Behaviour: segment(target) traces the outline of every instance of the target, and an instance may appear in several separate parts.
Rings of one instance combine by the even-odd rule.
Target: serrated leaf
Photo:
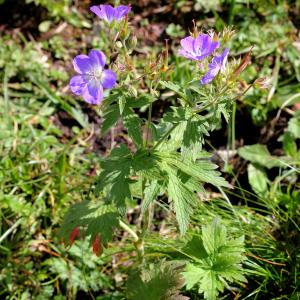
[[[180,231],[182,235],[186,232],[189,224],[190,217],[193,211],[193,207],[194,207],[197,200],[194,193],[190,190],[182,183],[178,177],[174,171],[174,173],[169,170],[168,174],[169,180],[167,188],[169,198],[173,203],[174,209],[178,223]]]
[[[124,111],[126,105],[127,99],[126,101],[126,97],[122,96],[120,96],[118,100],[120,114],[122,115]]]
[[[188,264],[185,271],[183,274],[185,278],[186,282],[186,287],[189,291],[191,289],[201,281],[204,275],[204,271],[205,272],[203,269],[196,266],[192,264]]]
[[[148,180],[151,181],[163,180],[163,175],[161,171],[160,167],[158,163],[160,159],[156,154],[157,153],[152,153],[144,149],[141,149],[137,151],[133,157],[132,162],[132,167],[135,172],[139,175]]]
[[[230,109],[227,108],[228,104],[218,104],[216,108],[216,116],[215,114],[216,121],[218,120],[222,120],[221,119],[222,114],[223,116],[227,123],[228,123],[228,122],[230,118]]]
[[[97,234],[101,234],[101,239],[104,244],[111,240],[114,229],[118,226],[118,221],[119,215],[116,210],[115,206],[95,203],[90,201],[84,201],[70,207],[67,213],[64,218],[62,225],[59,232],[59,236],[63,238],[65,241],[69,241],[70,236],[74,228],[80,227],[80,235],[86,236],[90,236],[90,242],[92,242],[94,238]]]
[[[141,122],[139,116],[136,114],[130,109],[126,109],[126,110],[124,113],[123,119],[124,125],[128,132],[128,134],[133,141],[136,145],[136,146],[141,147],[143,143],[141,126]]]
[[[127,100],[127,105],[125,105],[129,108],[140,108],[154,102],[156,99],[153,95],[147,94],[146,95],[142,95],[137,98],[128,97],[130,98],[128,99]]]
[[[220,173],[213,170],[218,167],[209,161],[203,161],[199,160],[195,162],[187,159],[182,158],[178,153],[171,153],[173,154],[164,156],[164,160],[170,165],[174,168],[178,169],[183,172],[199,180],[200,181],[209,183],[213,185],[218,186],[231,187],[225,180],[224,178],[220,177]]]
[[[213,254],[218,251],[219,251],[219,248],[226,244],[226,237],[227,233],[226,231],[226,227],[220,225],[218,219],[215,219],[212,223],[212,224],[207,226],[203,226],[202,231],[202,239],[204,247],[209,255]]]
[[[101,134],[104,135],[108,130],[114,126],[120,117],[120,111],[118,105],[114,104],[109,106],[105,109],[103,117],[103,121],[101,125]]]
[[[216,276],[215,272],[214,272],[210,270],[206,270],[203,275],[201,282],[202,282],[201,286],[199,288],[199,292],[203,292],[204,294],[205,299],[210,300],[215,300],[217,296],[219,291],[223,292],[224,287],[222,283],[218,281]]]
[[[204,294],[204,298],[208,300],[216,300],[219,292],[223,292],[224,288],[228,286],[228,282],[232,283],[235,282],[239,283],[246,282],[246,278],[244,277],[241,262],[245,259],[244,252],[244,236],[236,239],[228,239],[226,229],[226,227],[222,225],[218,219],[215,219],[211,224],[202,227],[202,234],[201,238],[197,237],[193,237],[182,250],[182,252],[187,254],[189,258],[194,257],[196,258],[190,261],[183,273],[186,280],[187,289],[190,289],[198,285],[198,292]]]
[[[153,264],[147,267],[143,266],[142,271],[134,270],[130,275],[127,282],[127,299],[136,300],[187,300],[190,298],[180,295],[180,289],[184,284],[182,276],[180,273],[183,267],[182,265],[177,265],[174,263],[170,263],[162,261],[164,262],[153,265]]]
[[[164,87],[169,89],[180,95],[180,96],[184,98],[185,96],[183,92],[181,92],[181,88],[179,84],[175,84],[174,82],[168,81],[170,82],[164,81],[160,81],[160,84]]]
[[[159,194],[161,189],[161,184],[159,184],[156,180],[154,181],[153,181],[145,187],[144,192],[144,198],[142,203],[141,208],[142,213],[146,213],[145,212],[148,208],[151,202],[155,200]]]
[[[195,260],[207,258],[208,254],[205,249],[201,238],[198,236],[193,236],[191,240],[187,242],[187,244],[183,247],[182,251],[183,253],[188,255],[189,257],[192,256],[196,259]]]
[[[191,108],[187,107],[171,107],[171,111],[167,112],[164,116],[163,119],[164,122],[177,123],[184,121],[186,121],[193,116],[193,111]]]
[[[116,204],[121,213],[125,213],[125,201],[127,198],[131,199],[131,194],[129,185],[130,183],[129,177],[132,164],[132,156],[128,149],[124,146],[114,149],[109,157],[101,162],[102,171],[98,177],[96,189],[97,193],[104,190],[104,188],[108,188],[110,190],[107,194],[107,200]]]
[[[183,141],[182,151],[182,155],[185,157],[189,157],[194,161],[198,158],[198,154],[202,149],[202,145],[204,141],[204,136],[203,138],[204,133],[207,133],[206,129],[204,132],[203,123],[204,122],[192,120],[188,120],[184,132],[182,141]]]

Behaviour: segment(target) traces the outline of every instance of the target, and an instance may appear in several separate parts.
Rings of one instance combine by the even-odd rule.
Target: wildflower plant
[[[205,195],[207,184],[213,189],[231,188],[230,184],[222,177],[216,166],[211,160],[211,155],[202,148],[206,137],[219,126],[222,116],[228,122],[232,105],[237,98],[245,92],[240,92],[236,70],[241,68],[236,61],[228,61],[229,51],[225,43],[233,34],[227,30],[224,35],[199,33],[196,28],[192,35],[180,40],[181,48],[174,51],[181,59],[188,59],[193,67],[192,81],[180,83],[169,80],[175,67],[170,62],[168,46],[155,61],[146,61],[144,66],[139,68],[135,66],[132,54],[136,46],[136,38],[132,36],[129,21],[130,6],[122,5],[114,8],[109,5],[91,6],[92,12],[114,29],[107,52],[101,49],[92,49],[88,55],[80,54],[74,58],[73,65],[77,74],[70,81],[70,89],[76,95],[81,95],[85,101],[99,109],[103,117],[101,133],[105,134],[121,119],[134,146],[130,148],[124,144],[114,147],[106,158],[99,158],[101,169],[92,188],[95,200],[87,199],[71,207],[65,217],[60,232],[61,236],[72,244],[76,238],[89,237],[91,247],[96,255],[100,255],[111,241],[116,230],[125,230],[132,238],[132,246],[136,250],[138,266],[135,275],[141,283],[151,289],[160,284],[159,276],[164,276],[162,271],[152,271],[153,277],[143,278],[139,271],[147,262],[147,236],[154,234],[151,230],[155,210],[159,207],[168,205],[174,216],[171,221],[174,234],[178,233],[183,242],[187,231],[191,230],[190,219],[193,215],[194,209],[202,205],[201,195]],[[203,232],[210,232],[212,236],[206,236],[204,245],[207,257],[217,260],[219,271],[224,278],[220,280],[214,270],[206,271],[200,261],[190,261],[184,273],[188,289],[195,286],[209,299],[215,299],[219,291],[228,286],[225,281],[246,282],[240,263],[243,259],[243,238],[238,236],[238,242],[232,242],[235,248],[241,248],[231,260],[225,260],[221,247],[226,244],[225,229],[219,224],[203,228]],[[176,100],[160,119],[153,116],[155,103],[161,98],[160,92],[163,89],[171,90],[176,96]],[[133,202],[137,205],[139,213],[134,226],[128,224],[126,214],[131,207]],[[182,269],[168,263],[168,265],[160,264],[160,270],[169,269],[171,274],[177,270],[176,280],[182,283],[181,275]],[[145,119],[136,113],[140,108],[147,109],[149,115]],[[162,287],[162,295],[155,294],[154,299],[166,299],[167,290]],[[187,299],[175,289],[176,299]],[[198,280],[191,272],[192,268],[198,268]],[[209,238],[223,240],[209,245]],[[141,295],[131,299],[146,299],[141,289]],[[231,265],[230,274],[223,269]],[[219,258],[215,257],[219,252],[223,254]],[[109,90],[107,94],[103,90]]]

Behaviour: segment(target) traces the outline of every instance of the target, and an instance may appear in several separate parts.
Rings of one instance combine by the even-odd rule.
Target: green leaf
[[[282,138],[284,152],[288,155],[292,157],[295,157],[297,154],[297,145],[294,139],[294,138],[290,132],[285,132],[281,138]]]
[[[288,123],[288,131],[292,134],[294,138],[299,139],[300,137],[300,117],[294,117],[290,119]]]
[[[105,210],[105,205],[101,210],[97,210],[92,214],[87,217],[89,219],[93,219],[89,221],[87,229],[85,234],[91,236],[91,240],[94,240],[95,237],[99,232],[101,236],[101,240],[104,245],[108,242],[112,240],[112,237],[114,228],[118,227],[119,221],[118,223],[118,218],[119,214],[115,211],[108,211],[107,208],[111,206],[106,206]]]
[[[125,128],[126,128],[130,137],[136,145],[137,147],[141,147],[143,143],[141,126],[141,122],[139,116],[132,111],[131,109],[126,109],[124,112],[123,120]]]
[[[194,208],[198,202],[197,193],[204,192],[202,183],[205,182],[218,186],[231,187],[223,178],[219,176],[219,172],[213,170],[218,167],[209,161],[200,160],[195,162],[191,160],[183,158],[180,153],[171,151],[171,152],[154,151],[153,153],[141,152],[138,155],[141,159],[135,159],[135,169],[146,174],[152,169],[156,170],[157,178],[149,177],[150,182],[159,178],[161,178],[162,186],[166,185],[169,199],[175,212],[181,234],[184,234],[188,228],[189,220]],[[147,206],[154,198],[151,189],[149,192],[149,197],[144,205]],[[206,152],[204,156],[207,156]]]
[[[218,219],[215,219],[211,224],[207,226],[203,226],[202,231],[202,238],[203,244],[205,249],[209,255],[213,255],[216,252],[218,252],[220,247],[226,244],[226,237],[227,233],[226,228],[225,226],[221,226]]]
[[[226,187],[231,188],[231,185],[226,182],[225,179],[219,176],[220,174],[219,172],[214,170],[217,166],[209,161],[199,160],[195,162],[188,159],[184,158],[177,152],[170,153],[159,153],[163,156],[163,160],[169,164],[173,168],[177,169],[198,180],[201,182],[206,182],[216,186],[222,186]]]
[[[183,138],[182,155],[185,157],[189,157],[194,161],[198,158],[198,154],[202,149],[202,145],[204,142],[204,134],[208,135],[208,133],[205,127],[205,123],[201,120],[194,120],[192,119],[187,121],[186,127],[184,131]]]
[[[249,164],[247,169],[248,175],[249,185],[250,183],[251,187],[255,193],[261,196],[264,196],[268,190],[268,179],[265,172],[260,168],[253,166],[255,165]]]
[[[178,222],[181,234],[184,234],[188,228],[190,217],[193,211],[193,207],[194,207],[197,200],[195,194],[184,185],[176,175],[176,173],[169,170],[168,174],[169,176],[169,180],[167,188],[169,199],[173,202],[174,210],[176,214],[176,218]]]
[[[181,91],[181,88],[179,84],[175,84],[175,83],[168,81],[170,82],[164,81],[160,81],[160,83],[162,86],[171,90],[178,94],[179,94],[184,97],[184,95]]]
[[[202,240],[199,236],[193,236],[191,240],[187,242],[187,244],[183,247],[182,251],[183,253],[188,255],[189,257],[192,256],[196,259],[195,260],[201,259],[205,259],[208,255],[204,247]]]
[[[140,95],[138,98],[128,97],[126,105],[129,108],[140,108],[154,102],[156,99],[154,96],[149,94],[144,94],[146,95]]]
[[[122,96],[120,96],[118,100],[120,114],[122,115],[124,111],[126,105],[126,101],[127,101],[126,97]]]
[[[192,264],[188,264],[184,273],[183,272],[186,282],[186,287],[189,291],[191,289],[201,281],[206,271],[201,268]]]
[[[216,219],[211,224],[202,227],[202,234],[201,238],[195,237],[187,243],[185,247],[183,247],[182,252],[187,254],[189,258],[194,257],[188,264],[185,271],[183,274],[186,280],[186,285],[187,289],[191,289],[196,286],[198,287],[198,292],[204,294],[204,298],[208,300],[213,300],[217,299],[219,292],[223,292],[224,288],[228,286],[228,282],[232,283],[235,282],[239,283],[246,282],[246,279],[243,274],[241,263],[245,259],[244,252],[244,236],[236,239],[228,239],[227,234],[226,227],[220,223],[220,220]]]
[[[238,149],[238,154],[243,158],[253,163],[256,163],[262,166],[269,168],[284,166],[284,164],[277,157],[273,156],[271,156],[266,146],[264,145],[259,144],[255,144],[253,145],[245,146]]]
[[[135,172],[140,176],[151,181],[164,180],[162,171],[159,165],[160,157],[156,155],[156,152],[152,153],[145,149],[140,149],[133,155],[132,162],[132,167],[134,171]]]
[[[202,283],[200,287],[199,288],[199,292],[203,292],[204,294],[205,299],[209,300],[213,300],[216,299],[217,296],[219,291],[223,292],[224,288],[221,282],[219,282],[217,278],[216,273],[211,270],[205,270],[202,277],[201,281]]]
[[[130,186],[130,181],[129,177],[132,164],[132,156],[130,152],[126,147],[122,145],[121,147],[113,149],[110,156],[105,160],[103,160],[100,164],[102,168],[102,171],[99,176],[97,181],[98,181],[96,188],[97,193],[106,189],[110,190],[107,194],[107,200],[116,204],[121,213],[125,213],[125,200],[131,198]]]
[[[161,184],[160,184],[155,180],[153,181],[145,187],[144,192],[144,199],[142,203],[141,209],[142,213],[146,213],[145,212],[148,208],[151,202],[155,200],[160,193],[161,189]]]
[[[80,227],[80,235],[85,237],[90,235],[90,242],[91,244],[97,234],[100,234],[102,243],[105,244],[112,239],[114,228],[118,226],[118,221],[119,215],[117,212],[115,207],[111,205],[107,205],[91,202],[93,201],[84,201],[70,207],[67,213],[64,218],[62,225],[59,232],[59,236],[63,238],[65,241],[69,241],[72,232],[75,227]]]
[[[193,115],[193,111],[191,108],[187,107],[171,107],[171,111],[168,112],[164,115],[163,120],[164,122],[177,123],[189,120]]]
[[[132,271],[128,278],[127,285],[127,295],[126,299],[137,300],[188,300],[189,298],[180,295],[180,289],[184,284],[183,278],[180,272],[184,266],[173,263],[169,263],[164,261],[163,262],[151,265],[146,267],[142,265],[141,271],[137,270]]]
[[[120,117],[120,111],[118,105],[114,104],[109,106],[104,110],[103,121],[101,127],[101,134],[104,135],[110,128],[114,126]]]

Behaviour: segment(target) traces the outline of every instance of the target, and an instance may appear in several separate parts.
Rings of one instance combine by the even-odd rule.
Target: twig
[[[250,253],[246,253],[246,255],[257,259],[268,263],[274,265],[282,266],[286,266],[287,265],[283,263],[279,263],[273,262],[269,260],[262,258]]]

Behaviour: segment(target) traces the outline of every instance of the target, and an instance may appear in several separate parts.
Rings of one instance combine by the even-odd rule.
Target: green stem
[[[134,245],[136,249],[139,260],[142,261],[144,256],[144,244],[143,240],[141,240],[135,232],[125,223],[119,219],[119,224],[121,228],[122,228],[132,236],[134,240]]]
[[[121,228],[122,228],[132,236],[135,242],[138,242],[139,241],[139,237],[138,236],[127,224],[120,220],[119,219],[119,224]]]
[[[235,150],[235,127],[236,111],[236,102],[233,103],[233,104],[231,120],[231,129],[230,127],[231,131],[231,150]]]
[[[146,128],[145,146],[146,149],[148,147],[149,139],[149,135],[151,122],[152,114],[152,103],[150,103],[148,113],[148,118]]]

